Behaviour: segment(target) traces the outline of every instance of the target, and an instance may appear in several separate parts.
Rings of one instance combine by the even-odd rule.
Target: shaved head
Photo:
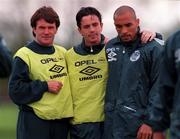
[[[124,14],[128,12],[131,13],[132,16],[135,20],[136,18],[136,14],[133,8],[129,6],[120,6],[119,9],[118,7],[114,13],[114,17],[113,15],[114,20],[117,16]]]
[[[134,9],[131,7],[125,5],[123,6],[122,6],[116,9],[116,11],[114,13],[114,24],[119,37],[120,37],[121,41],[126,42],[130,42],[136,39],[139,28],[139,20],[136,16]]]

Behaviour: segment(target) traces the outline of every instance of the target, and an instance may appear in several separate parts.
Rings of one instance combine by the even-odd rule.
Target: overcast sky
[[[0,23],[0,28],[2,35],[3,33],[9,42],[14,38],[14,31],[18,29],[18,30],[22,29],[14,26],[14,29],[9,30],[4,24],[8,24],[2,21],[5,20],[9,20],[9,24],[13,24],[14,22],[18,23],[23,22],[29,29],[28,34],[32,37],[31,33],[31,29],[29,25],[29,20],[34,11],[41,6],[45,5],[52,6],[58,13],[60,17],[61,23],[58,33],[56,37],[56,41],[62,44],[65,44],[70,41],[69,45],[74,45],[79,42],[81,37],[78,32],[75,21],[75,16],[78,10],[83,6],[93,6],[97,8],[102,14],[103,18],[104,28],[103,33],[110,38],[116,36],[116,32],[114,27],[113,22],[112,16],[116,8],[122,5],[127,5],[132,6],[135,10],[139,19],[140,17],[140,23],[142,28],[148,30],[159,32],[163,34],[168,32],[171,33],[174,31],[173,28],[175,25],[179,24],[180,20],[180,0],[0,0],[0,14],[1,18]],[[70,39],[70,36],[73,32],[76,35],[72,35]],[[10,33],[5,33],[9,31]]]

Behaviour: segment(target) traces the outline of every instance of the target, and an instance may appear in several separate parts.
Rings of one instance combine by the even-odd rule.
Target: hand
[[[55,94],[59,93],[59,92],[63,85],[62,82],[56,81],[49,81],[47,82],[48,86],[48,90],[50,93],[54,93]]]
[[[153,135],[153,139],[165,139],[165,135],[161,132],[154,132]]]
[[[144,43],[148,43],[146,42],[151,41],[156,37],[156,33],[154,32],[147,31],[143,30],[141,36],[141,42]]]
[[[152,128],[149,126],[145,124],[141,125],[141,126],[138,131],[137,135],[137,139],[152,139],[153,133]]]

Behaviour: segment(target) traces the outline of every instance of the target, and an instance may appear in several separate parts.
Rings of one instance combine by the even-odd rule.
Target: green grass
[[[16,127],[17,117],[18,109],[15,104],[9,103],[1,103],[0,106],[0,139],[16,139]],[[169,135],[168,131],[166,135],[169,136]],[[166,138],[169,139],[169,137]]]
[[[0,106],[0,139],[16,139],[16,126],[17,116],[18,110],[17,108],[14,104],[10,103],[1,103]]]

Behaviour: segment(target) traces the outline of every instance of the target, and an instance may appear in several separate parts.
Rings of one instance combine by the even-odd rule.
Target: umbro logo
[[[117,56],[116,51],[119,51],[119,48],[108,48],[106,51],[106,52],[108,55],[107,54],[108,60],[109,62],[113,61],[117,61],[116,54]]]
[[[84,69],[80,71],[80,73],[91,76],[100,70],[101,69],[97,68],[94,67],[89,66]]]
[[[59,73],[65,68],[59,65],[56,65],[56,64],[50,69],[49,70],[49,71]]]

